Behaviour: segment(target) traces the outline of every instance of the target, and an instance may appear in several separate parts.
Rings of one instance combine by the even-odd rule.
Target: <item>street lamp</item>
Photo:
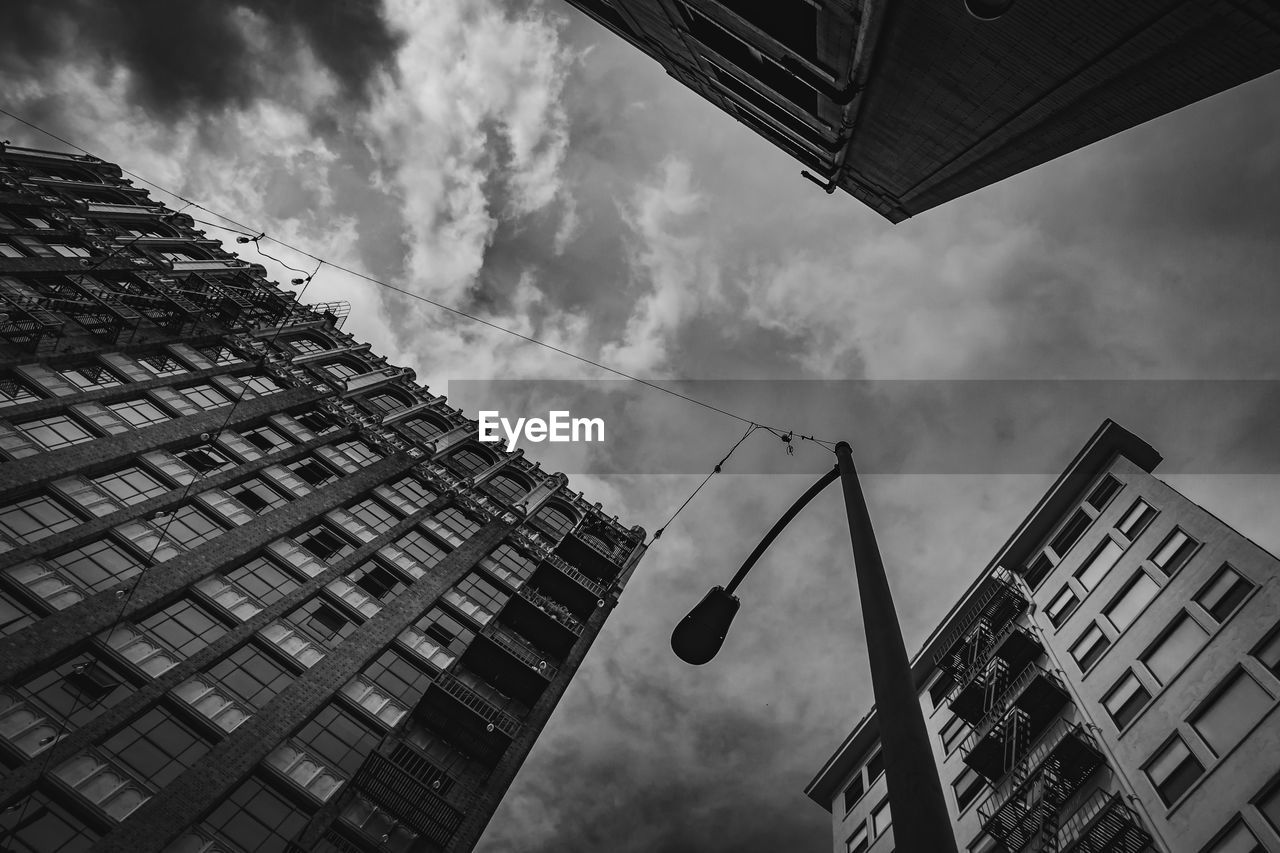
[[[835,479],[841,479],[848,519],[885,766],[897,850],[901,853],[956,853],[957,849],[896,612],[849,444],[841,441],[835,448],[838,463],[803,494],[773,526],[726,587],[713,587],[677,626],[671,637],[672,650],[683,660],[696,666],[709,662],[719,650],[740,604],[733,592],[760,557],[796,514]]]

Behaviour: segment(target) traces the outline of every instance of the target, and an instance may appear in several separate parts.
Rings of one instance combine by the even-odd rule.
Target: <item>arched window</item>
[[[331,348],[330,344],[327,340],[313,336],[308,335],[288,339],[287,341],[297,354],[301,355],[324,351]]]
[[[521,478],[505,472],[499,472],[482,486],[485,491],[502,501],[513,504],[526,497],[531,487]]]
[[[538,511],[534,519],[543,530],[550,534],[556,539],[560,539],[576,525],[576,518],[566,509],[549,504]]]
[[[435,419],[428,416],[416,416],[401,424],[401,429],[413,439],[429,442],[434,440],[448,431],[447,427]]]
[[[492,457],[473,448],[468,447],[451,453],[445,460],[450,467],[466,476],[471,476],[490,466],[493,462]]]

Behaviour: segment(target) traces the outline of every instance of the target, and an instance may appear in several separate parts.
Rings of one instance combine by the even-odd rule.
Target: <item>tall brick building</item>
[[[798,160],[826,190],[843,189],[895,223],[1106,137],[1280,68],[1280,7],[1269,0],[1019,0],[997,20],[979,20],[966,12],[964,0],[567,0],[662,64],[670,75]]]
[[[224,253],[184,215],[167,210],[122,179],[119,168],[92,158],[0,147],[0,675],[0,849],[19,851],[463,851],[471,849],[599,631],[643,551],[644,530],[624,527],[528,458],[475,444],[475,424],[342,330],[342,306],[303,307],[250,264]]]
[[[937,627],[913,662],[915,680],[960,850],[981,853],[1259,853],[1280,850],[1280,561],[1151,474],[1161,458],[1153,448],[1109,420],[1095,434]],[[895,839],[874,708],[855,728],[806,789],[809,796],[831,813],[835,853],[891,853]]]

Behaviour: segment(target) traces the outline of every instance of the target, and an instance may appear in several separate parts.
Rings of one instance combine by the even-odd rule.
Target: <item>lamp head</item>
[[[1015,0],[965,0],[965,8],[971,15],[980,20],[988,21],[997,19],[1006,13],[1014,5]]]
[[[709,662],[720,650],[734,616],[740,605],[739,599],[719,586],[712,588],[696,606],[681,621],[672,632],[671,645],[676,655],[687,663],[699,665]]]

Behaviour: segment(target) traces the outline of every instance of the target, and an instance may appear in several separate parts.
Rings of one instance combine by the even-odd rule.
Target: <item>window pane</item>
[[[1180,529],[1175,529],[1152,555],[1151,560],[1168,575],[1174,574],[1187,562],[1199,543]]]
[[[962,812],[986,789],[986,781],[971,768],[967,767],[952,783],[958,811]]]
[[[1117,526],[1117,530],[1131,540],[1136,538],[1156,515],[1156,511],[1144,501],[1139,498]]]
[[[872,812],[872,821],[873,835],[878,838],[892,825],[892,818],[889,801],[886,800]]]
[[[55,415],[37,419],[14,424],[17,428],[33,441],[47,450],[55,450],[72,445],[92,440],[94,436],[91,432],[67,415]]]
[[[1209,846],[1203,853],[1265,853],[1264,849],[1243,821],[1237,818],[1229,830],[1217,841]]]
[[[1120,484],[1117,479],[1107,474],[1090,495],[1087,499],[1087,503],[1095,509],[1101,511],[1110,499],[1120,489]]]
[[[189,657],[224,635],[227,631],[220,622],[189,600],[181,599],[168,607],[140,621],[139,625],[153,634],[184,658]]]
[[[1275,783],[1267,793],[1256,801],[1257,807],[1276,831],[1280,833],[1280,783]]]
[[[291,840],[300,834],[307,825],[309,815],[299,810],[272,788],[255,777],[250,777],[230,794],[207,818],[206,823],[242,849],[259,853],[285,853]]]
[[[1189,789],[1192,784],[1203,774],[1203,767],[1199,761],[1189,750],[1180,738],[1176,738],[1166,745],[1149,764],[1146,771],[1164,803],[1170,805]]]
[[[131,467],[96,478],[92,481],[101,489],[126,504],[130,505],[141,502],[166,492],[169,489],[153,476],[136,467]]]
[[[883,753],[878,752],[872,758],[868,760],[866,767],[869,784],[873,784],[884,771],[884,764]]]
[[[252,709],[259,709],[294,680],[294,676],[283,668],[272,658],[251,643],[241,647],[227,657],[210,667],[208,673],[224,687]]]
[[[141,571],[141,564],[121,548],[108,539],[103,539],[53,557],[44,558],[46,562],[71,576],[88,590],[96,592],[133,577]]]
[[[1237,671],[1223,690],[1192,718],[1191,725],[1220,757],[1237,744],[1270,709],[1273,699],[1258,683],[1244,671]]]
[[[1253,589],[1253,584],[1229,566],[1223,566],[1213,579],[1196,597],[1196,601],[1210,613],[1216,621],[1221,622],[1227,618]]]
[[[1052,540],[1049,545],[1059,557],[1064,557],[1067,553],[1081,537],[1091,522],[1091,518],[1082,510],[1078,509]]]
[[[1103,704],[1118,728],[1122,729],[1133,719],[1150,700],[1150,693],[1132,671],[1128,671],[1104,698]]]
[[[1087,590],[1093,590],[1115,565],[1123,553],[1123,547],[1109,537],[1101,547],[1096,550],[1091,557],[1076,573],[1076,577]]]
[[[87,827],[86,823],[37,790],[30,793],[25,806],[0,812],[0,835],[6,850],[16,853],[89,853],[99,836],[97,832]]]
[[[297,581],[290,575],[265,558],[259,557],[227,573],[227,578],[255,597],[265,607],[271,605],[299,587]]]
[[[0,508],[0,529],[21,542],[31,542],[74,528],[80,524],[80,520],[66,508],[51,498],[43,496],[34,496]]]
[[[1046,608],[1046,612],[1052,624],[1056,627],[1062,625],[1078,605],[1079,601],[1074,591],[1068,587],[1064,587],[1050,602]]]
[[[1087,671],[1103,654],[1110,645],[1110,640],[1095,623],[1091,623],[1070,651],[1072,656],[1076,661],[1082,672]]]
[[[1105,614],[1111,621],[1118,631],[1122,631],[1130,625],[1159,592],[1160,588],[1152,578],[1144,572],[1140,572],[1124,591],[1105,609]]]
[[[1167,683],[1201,647],[1207,638],[1207,632],[1184,613],[1174,624],[1172,629],[1167,633],[1143,655],[1142,660],[1160,683]]]
[[[868,837],[865,822],[846,840],[846,853],[864,853],[868,848]]]
[[[1252,654],[1259,660],[1273,673],[1280,676],[1280,626],[1272,631],[1268,637]]]
[[[844,792],[844,804],[846,813],[862,798],[864,792],[863,777],[860,769]]]
[[[168,785],[209,751],[209,743],[191,728],[175,719],[162,705],[148,711],[124,728],[107,738],[100,746],[103,751],[141,780],[160,787]]]
[[[216,408],[227,404],[231,401],[224,392],[210,384],[204,383],[178,389],[185,396],[196,406],[203,409],[210,408]]]

